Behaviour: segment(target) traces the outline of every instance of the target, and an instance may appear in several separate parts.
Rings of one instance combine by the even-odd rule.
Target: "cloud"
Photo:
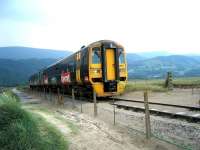
[[[10,0],[11,1],[4,0],[0,2],[0,7],[2,12],[0,15],[0,32],[1,46],[8,45],[16,45],[61,49],[78,50],[82,45],[86,45],[97,40],[106,39],[114,40],[122,44],[129,52],[148,51],[158,51],[162,50],[180,53],[196,52],[200,52],[200,46],[199,42],[200,36],[200,23],[199,16],[200,12],[199,5],[199,1],[177,0],[159,1],[161,0],[139,0],[141,1],[133,0],[83,0],[75,0],[71,1],[63,0]]]

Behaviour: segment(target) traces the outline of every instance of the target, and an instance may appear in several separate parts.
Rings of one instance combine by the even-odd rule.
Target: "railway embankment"
[[[145,137],[145,131],[144,114],[140,112],[135,112],[116,108],[116,113],[115,120],[117,124],[113,125],[113,105],[110,105],[106,100],[98,101],[98,116],[94,118],[94,104],[90,102],[86,101],[76,100],[73,101],[69,96],[64,95],[64,106],[59,106],[56,102],[58,96],[55,94],[51,94],[51,100],[50,95],[41,93],[34,92],[30,92],[22,96],[25,99],[29,101],[33,99],[40,99],[43,103],[33,105],[36,110],[40,109],[41,111],[45,108],[56,114],[57,118],[67,121],[71,121],[74,125],[78,127],[79,133],[72,136],[71,147],[79,147],[81,144],[84,148],[86,145],[90,145],[86,148],[90,149],[94,143],[104,145],[116,145],[112,147],[108,146],[103,148],[108,149],[119,149],[117,148],[133,149],[134,146],[136,150],[137,149],[192,149],[199,149],[199,137],[200,129],[199,124],[195,123],[191,123],[184,120],[180,120],[157,116],[153,115],[151,118],[152,138],[148,143]],[[96,141],[96,136],[102,140],[97,140]],[[77,141],[82,141],[81,143],[77,144]],[[83,126],[83,122],[88,122]],[[84,134],[88,134],[88,136],[83,136]],[[87,133],[92,131],[92,134]],[[95,143],[97,141],[100,143]]]

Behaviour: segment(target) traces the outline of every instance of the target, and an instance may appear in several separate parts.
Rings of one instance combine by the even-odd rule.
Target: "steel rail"
[[[188,106],[184,105],[170,104],[165,103],[151,102],[147,102],[150,104],[157,105],[168,106],[173,107],[184,108],[194,111],[195,110],[200,111],[200,107],[196,106]],[[113,100],[114,99],[116,101],[122,101],[133,102],[140,103],[144,103],[144,101],[132,100],[128,99],[114,98],[109,98],[109,100]]]
[[[200,116],[198,117],[199,116],[189,115],[183,114],[170,112],[166,111],[163,111],[155,109],[149,109],[150,113],[153,114],[165,116],[172,118],[175,118],[184,119],[191,122],[200,122]],[[144,112],[145,111],[144,107],[132,106],[123,104],[119,104],[115,103],[113,105],[117,106],[119,108],[123,108],[127,110],[140,111]]]

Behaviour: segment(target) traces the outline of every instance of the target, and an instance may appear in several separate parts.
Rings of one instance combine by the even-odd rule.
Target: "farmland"
[[[134,79],[136,80],[131,79],[133,80],[129,80],[126,87],[126,92],[138,91],[147,90],[153,91],[156,92],[167,92],[168,90],[168,89],[164,87],[165,81],[164,79],[156,79],[142,80]],[[199,88],[200,86],[200,77],[186,77],[184,78],[175,78],[173,79],[173,83],[174,87],[185,88]]]

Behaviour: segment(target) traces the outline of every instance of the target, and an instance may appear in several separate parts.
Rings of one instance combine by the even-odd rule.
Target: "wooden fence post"
[[[46,99],[46,91],[45,86],[43,90],[44,90],[44,99]]]
[[[150,119],[149,107],[148,102],[148,93],[146,90],[144,93],[144,99],[145,113],[145,118],[146,132],[146,138],[149,139],[150,139],[151,135],[151,132]]]
[[[60,90],[61,89],[57,88],[57,99],[56,104],[59,104],[60,98]]]
[[[195,88],[196,87],[192,86],[192,96],[195,92]]]
[[[114,126],[116,121],[115,120],[115,99],[113,97],[113,118],[114,124]]]
[[[52,97],[51,88],[49,88],[49,100],[52,101]]]
[[[173,90],[173,81],[172,72],[167,72],[167,76],[165,82],[165,87],[169,89],[167,90]]]
[[[93,95],[94,109],[94,117],[98,116],[97,115],[97,104],[96,97],[96,93],[97,92],[93,91]]]
[[[74,88],[72,88],[72,98],[73,104],[73,108],[75,108],[75,99]]]
[[[41,91],[39,87],[38,89],[39,97],[41,97]]]
[[[81,113],[83,113],[83,106],[82,108],[83,101],[81,100],[82,98],[82,93],[81,91],[78,99],[80,101],[80,105]]]
[[[81,103],[81,113],[83,113],[82,102]]]
[[[64,106],[64,102],[65,104],[64,99],[64,89],[63,87],[61,99],[62,106]]]

